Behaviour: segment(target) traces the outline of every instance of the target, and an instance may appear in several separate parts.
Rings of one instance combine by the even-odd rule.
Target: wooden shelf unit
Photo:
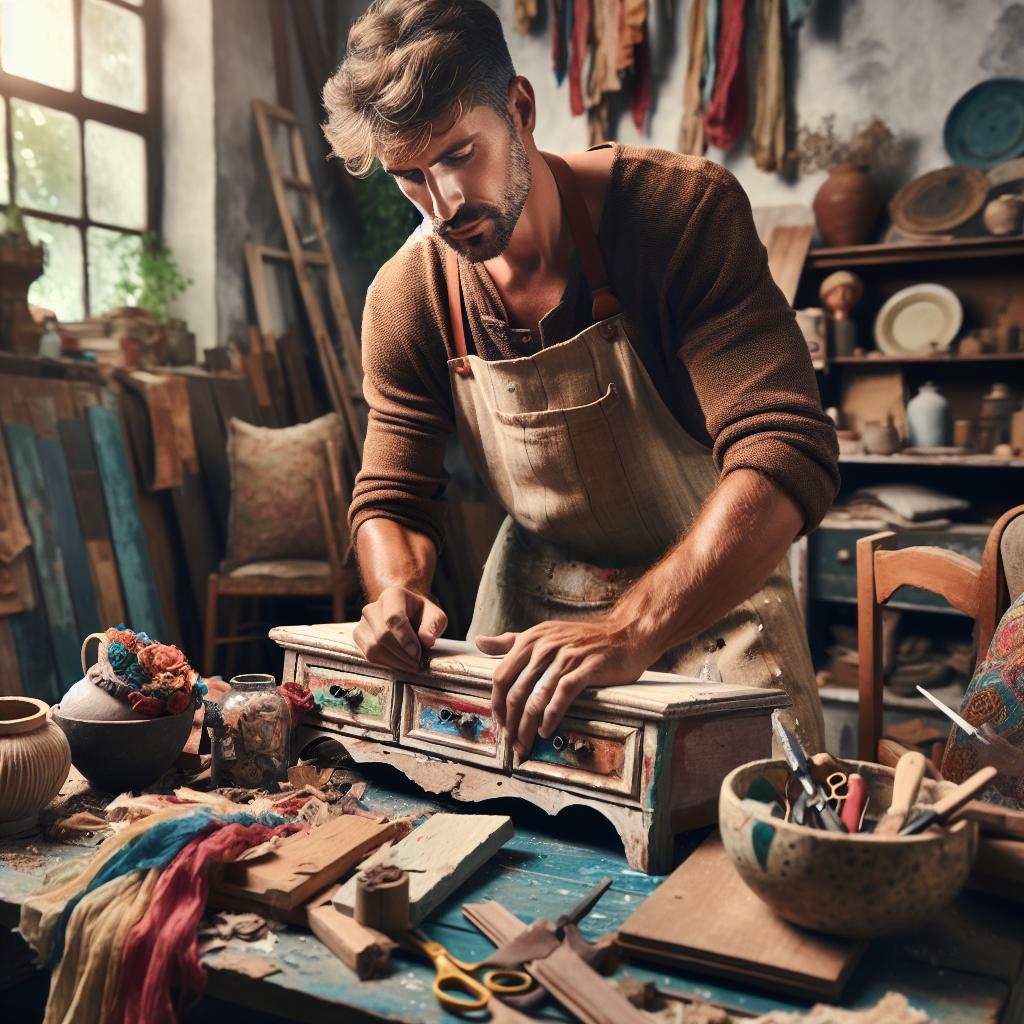
[[[944,262],[969,259],[996,259],[1024,256],[1024,234],[1000,237],[974,237],[899,244],[878,244],[816,249],[810,251],[805,264],[805,271],[826,270],[901,264]]]

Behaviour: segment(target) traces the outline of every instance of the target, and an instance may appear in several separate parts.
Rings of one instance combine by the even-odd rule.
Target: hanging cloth
[[[710,104],[714,90],[717,77],[717,54],[722,0],[707,0],[706,15],[706,31],[704,68],[702,98],[705,105]]]
[[[747,105],[747,85],[744,56],[745,0],[722,0],[721,22],[718,40],[718,72],[713,94],[704,119],[706,140],[709,145],[728,150],[742,138],[746,127]]]
[[[538,0],[515,0],[515,6],[514,13],[516,26],[516,30],[522,34],[529,34],[533,20],[536,18],[538,11]]]
[[[564,80],[568,65],[568,47],[571,34],[573,10],[575,0],[552,0],[552,60],[556,81],[560,86]]]
[[[785,0],[786,5],[787,27],[790,34],[795,34],[799,29],[808,15],[812,0]]]
[[[634,124],[637,130],[643,132],[651,98],[650,85],[651,71],[650,48],[646,28],[635,48],[633,97],[631,106]]]
[[[677,147],[680,153],[702,156],[706,149],[702,111],[701,83],[705,58],[706,36],[706,9],[708,0],[691,0],[687,28],[687,68],[684,82],[683,111]]]
[[[573,116],[579,116],[586,112],[582,86],[583,67],[588,49],[591,0],[565,0],[574,5],[573,22],[570,43],[570,51],[568,72],[570,91],[570,108]]]
[[[783,60],[781,17],[781,0],[757,0],[757,14],[760,49],[755,93],[756,97],[751,140],[751,151],[757,167],[765,171],[783,171],[786,160],[785,74]]]

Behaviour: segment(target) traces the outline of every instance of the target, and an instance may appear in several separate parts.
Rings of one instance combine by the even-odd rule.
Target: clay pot
[[[766,816],[754,818],[743,802],[755,780],[767,778],[774,788],[789,775],[785,761],[761,760],[737,767],[723,780],[719,802],[719,826],[725,850],[746,884],[782,918],[803,927],[841,937],[866,938],[916,930],[953,900],[968,878],[977,846],[977,823],[961,820],[948,828],[905,837],[891,837],[868,832],[845,834],[816,830]],[[845,762],[842,770],[861,773],[868,787],[869,808],[887,808],[891,802],[894,770],[868,762]],[[952,783],[925,779],[917,803],[923,807],[947,795],[955,788]]]
[[[910,445],[916,448],[937,448],[947,446],[950,442],[950,409],[948,401],[941,394],[934,383],[928,382],[922,384],[917,394],[907,403],[906,414]]]
[[[983,215],[983,222],[990,233],[998,236],[1015,234],[1020,233],[1024,219],[1024,195],[1004,194],[992,200],[986,205]]]
[[[68,742],[61,730],[50,721],[48,705],[37,698],[13,697],[0,697],[0,836],[12,836],[30,833],[35,827],[39,812],[56,796],[66,780],[71,766],[71,754]]]
[[[839,247],[863,244],[871,238],[873,228],[882,207],[882,197],[866,166],[852,163],[840,163],[830,169],[829,176],[817,191],[812,204],[819,232],[828,247]]]
[[[894,454],[900,446],[899,434],[891,422],[883,423],[876,421],[870,421],[864,425],[862,433],[862,442],[864,452],[869,454],[888,455]]]

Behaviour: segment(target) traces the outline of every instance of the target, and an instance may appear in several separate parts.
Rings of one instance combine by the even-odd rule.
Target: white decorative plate
[[[875,319],[874,334],[878,349],[888,355],[918,356],[947,350],[961,327],[963,315],[962,305],[954,292],[942,285],[927,283],[908,287],[891,296],[880,309]]]

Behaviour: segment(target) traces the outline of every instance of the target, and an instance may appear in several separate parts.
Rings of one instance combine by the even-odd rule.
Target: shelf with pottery
[[[895,453],[890,455],[859,453],[845,453],[839,455],[839,462],[845,464],[867,464],[901,466],[945,466],[969,468],[1024,468],[1024,458],[1006,458],[993,455],[976,454],[914,455]]]
[[[959,260],[996,259],[1024,257],[1024,235],[994,237],[986,236],[894,243],[869,244],[839,247],[825,247],[810,250],[804,268],[809,271],[820,271],[853,267],[868,267],[910,263],[943,262]]]
[[[926,355],[888,355],[874,351],[864,355],[836,356],[830,360],[831,365],[868,366],[879,364],[902,364],[907,363],[943,367],[977,363],[1002,363],[1024,361],[1024,352],[994,353],[982,353],[971,355],[961,355],[957,353],[937,353]]]

